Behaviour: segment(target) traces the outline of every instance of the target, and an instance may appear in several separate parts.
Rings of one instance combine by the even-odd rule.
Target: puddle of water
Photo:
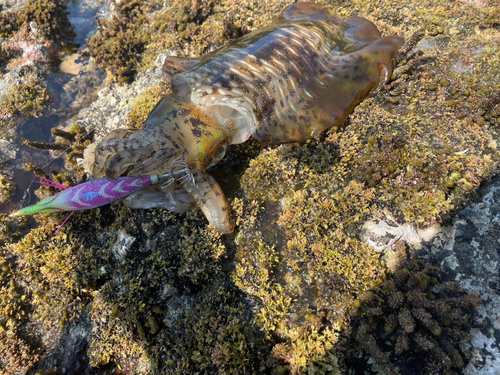
[[[69,21],[73,24],[73,29],[76,34],[73,42],[80,45],[76,53],[63,58],[59,71],[52,73],[47,73],[47,88],[50,94],[50,104],[41,117],[28,119],[19,129],[19,150],[16,160],[10,160],[14,168],[13,181],[16,185],[16,190],[11,201],[0,205],[0,212],[9,212],[17,208],[28,188],[31,195],[30,205],[38,201],[32,192],[38,188],[38,184],[32,183],[33,173],[24,171],[20,165],[24,162],[31,162],[49,172],[50,168],[59,169],[64,165],[63,159],[55,159],[49,151],[34,150],[21,144],[26,139],[33,141],[48,143],[56,141],[51,134],[51,129],[55,127],[63,128],[74,123],[74,117],[81,109],[86,107],[95,100],[105,78],[105,73],[97,69],[90,64],[89,59],[81,56],[79,52],[85,48],[85,40],[96,33],[97,27],[94,18],[102,5],[102,0],[80,0],[69,3],[68,14]]]
[[[89,38],[97,32],[97,26],[94,19],[98,10],[101,6],[101,1],[91,0],[85,0],[83,1],[78,1],[70,3],[68,9],[69,14],[68,18],[73,27],[73,31],[77,34],[73,42],[81,45],[80,49],[85,45],[85,39]]]

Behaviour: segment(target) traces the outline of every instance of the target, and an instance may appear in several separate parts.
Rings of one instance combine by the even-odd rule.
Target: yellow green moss
[[[223,272],[226,249],[220,234],[203,222],[202,214],[196,212],[181,216],[162,210],[122,210],[119,205],[111,205],[111,221],[100,215],[82,212],[77,218],[78,223],[70,222],[67,231],[89,226],[79,237],[88,250],[79,257],[80,283],[93,291],[91,312],[92,332],[89,350],[90,363],[94,368],[102,366],[146,374],[155,373],[174,374],[218,371],[222,374],[247,373],[260,373],[265,370],[271,348],[263,335],[248,319],[248,307],[240,291],[227,281],[227,270]],[[130,247],[119,254],[115,249],[121,232],[133,240]],[[95,232],[103,234],[96,236],[88,235]]]
[[[43,111],[49,100],[49,94],[47,88],[41,84],[34,76],[30,76],[24,83],[14,85],[4,97],[0,101],[0,118],[12,117],[14,115],[20,114],[25,115],[28,117],[38,117],[42,115]]]
[[[0,174],[0,203],[3,203],[9,200],[11,197],[15,188],[14,184],[9,177],[4,175]]]
[[[146,89],[141,95],[134,99],[127,114],[126,127],[138,129],[142,128],[150,112],[159,101],[163,97],[171,93],[169,85],[162,81],[159,85]]]
[[[15,221],[9,218],[7,214],[0,214],[0,246],[2,246],[6,243],[9,243],[17,240],[24,235],[27,231],[27,217],[22,217]]]
[[[16,32],[20,30],[27,34],[31,22],[35,23],[37,29],[45,40],[60,40],[64,38],[73,37],[72,26],[68,19],[67,5],[58,1],[50,0],[27,0],[23,7],[15,11],[5,11],[0,13],[0,37],[5,38],[11,37]],[[0,11],[3,9],[0,5]]]
[[[52,0],[28,0],[24,6],[19,12],[16,22],[18,26],[23,25],[27,25],[31,22],[35,23],[38,30],[46,39],[55,40],[71,37],[75,35],[72,30],[72,26],[68,19],[67,5],[61,2]]]
[[[77,267],[76,254],[81,245],[74,237],[63,234],[54,237],[55,226],[51,225],[46,226],[33,230],[20,241],[1,249],[0,265],[1,269],[0,286],[0,344],[4,350],[0,359],[0,369],[8,373],[15,373],[31,367],[47,353],[55,349],[66,325],[80,315],[86,300],[86,294],[78,286],[75,271]]]
[[[235,241],[237,247],[236,258],[237,262],[233,277],[235,284],[247,294],[257,299],[258,310],[253,320],[265,330],[270,338],[279,337],[281,342],[273,347],[273,355],[280,361],[279,370],[297,374],[315,373],[322,374],[336,373],[339,369],[334,349],[338,341],[340,333],[349,318],[345,314],[359,294],[378,284],[381,276],[377,254],[370,248],[356,240],[348,238],[340,229],[335,229],[335,219],[330,222],[332,229],[328,230],[324,222],[316,221],[329,217],[325,210],[336,209],[334,204],[351,196],[350,204],[363,207],[364,202],[354,202],[361,197],[355,194],[356,187],[349,186],[344,195],[335,197],[330,201],[313,197],[293,196],[278,222],[286,231],[270,242],[269,233],[278,228],[271,228],[264,215],[264,210],[254,201],[247,204],[237,199],[232,203],[237,219],[236,223],[240,229]],[[272,241],[280,244],[278,249],[273,246]],[[354,216],[350,218],[354,222],[359,220]],[[364,215],[362,208],[359,217]]]
[[[178,271],[179,278],[187,278],[192,284],[201,284],[207,282],[216,275],[222,273],[220,261],[226,256],[226,248],[220,241],[221,236],[219,232],[212,228],[190,230],[184,225],[181,230],[185,238],[181,241],[180,246],[182,250],[180,259],[181,265]]]
[[[148,25],[147,14],[155,5],[145,1],[133,0],[126,0],[116,5],[116,10],[111,20],[101,19],[97,19],[98,27],[98,33],[87,41],[90,56],[94,58],[98,67],[102,69],[106,69],[118,82],[122,83],[129,82],[136,71],[146,44],[151,32]]]
[[[27,315],[26,300],[26,296],[19,292],[21,288],[17,285],[10,265],[7,259],[0,255],[0,345],[3,349],[0,358],[0,373],[14,373],[18,371],[26,372],[38,360],[38,352],[35,346],[30,342],[29,338],[23,337],[23,325],[26,321]]]
[[[146,374],[151,371],[152,361],[138,340],[133,340],[131,336],[133,334],[128,323],[122,319],[116,316],[116,311],[111,304],[104,299],[101,293],[95,292],[90,313],[92,328],[92,335],[90,340],[88,352],[89,362],[91,366],[96,367],[104,366],[113,363],[122,371],[131,370],[140,370],[140,373]]]
[[[88,41],[89,51],[101,68],[106,69],[113,79],[119,82],[129,82],[136,72],[151,68],[158,54],[170,49],[180,51],[187,56],[197,55],[220,46],[272,20],[277,13],[293,2],[278,3],[270,0],[262,1],[257,4],[250,2],[239,4],[229,1],[216,2],[208,0],[194,2],[182,0],[169,1],[162,7],[163,3],[158,2],[152,3],[139,0],[129,0],[121,2],[114,17],[111,21],[99,20],[99,32]]]

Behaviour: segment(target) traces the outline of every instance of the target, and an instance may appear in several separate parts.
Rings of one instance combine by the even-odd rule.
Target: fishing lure
[[[176,177],[169,185],[151,184],[130,194],[123,202],[131,208],[164,207],[176,212],[183,212],[195,206],[200,207],[211,224],[223,233],[232,232],[233,225],[222,189],[206,170],[221,160],[228,145],[242,143],[252,136],[258,140],[276,143],[304,141],[332,127],[340,128],[356,105],[367,96],[376,94],[391,76],[397,52],[404,42],[399,36],[382,37],[375,25],[366,19],[354,16],[343,19],[335,12],[315,4],[297,3],[288,7],[270,26],[255,31],[212,53],[197,59],[168,57],[163,67],[163,78],[171,84],[173,94],[161,100],[149,115],[144,128],[139,131],[119,129],[112,132],[101,142],[91,145],[85,150],[84,163],[86,170],[96,178],[103,177],[114,179],[127,172],[129,176],[144,176],[155,174],[173,160],[179,160],[186,164],[195,183],[188,183]]]
[[[171,165],[165,168],[164,173],[160,175],[154,174],[144,176],[130,177],[122,177],[112,180],[104,178],[89,181],[70,188],[40,176],[40,184],[54,187],[62,189],[62,191],[38,202],[34,205],[23,208],[11,214],[11,217],[41,213],[48,213],[68,211],[72,212],[64,221],[56,232],[60,229],[73,213],[74,211],[97,208],[122,198],[136,191],[151,185],[159,184],[165,189],[176,180],[174,179],[179,179],[186,184],[195,184],[194,180],[185,163],[178,161],[174,161]]]

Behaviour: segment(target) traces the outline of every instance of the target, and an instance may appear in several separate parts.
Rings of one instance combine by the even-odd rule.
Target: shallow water
[[[78,120],[77,115],[81,109],[87,107],[96,97],[105,79],[105,72],[98,69],[91,63],[89,58],[81,56],[81,52],[85,47],[85,40],[95,34],[97,30],[97,25],[94,18],[102,7],[102,0],[83,0],[69,3],[68,17],[73,26],[76,36],[72,42],[80,45],[76,53],[64,56],[56,72],[46,74],[47,88],[50,94],[50,102],[42,117],[29,119],[19,128],[18,137],[18,150],[16,159],[8,161],[15,167],[11,178],[16,185],[16,190],[11,201],[0,205],[0,212],[8,212],[18,208],[25,194],[30,198],[29,202],[25,200],[24,206],[35,203],[37,199],[33,192],[38,188],[38,184],[32,182],[34,176],[32,172],[25,172],[21,165],[22,163],[31,162],[48,172],[52,169],[58,170],[65,165],[59,153],[35,150],[23,145],[22,141],[26,140],[48,143],[54,142],[55,138],[50,134],[53,127],[68,128]]]

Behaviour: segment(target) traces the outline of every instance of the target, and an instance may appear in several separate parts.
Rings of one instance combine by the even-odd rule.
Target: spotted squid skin
[[[403,39],[397,36],[382,37],[374,24],[363,18],[353,16],[343,20],[337,13],[315,4],[297,3],[287,8],[270,26],[255,31],[212,53],[197,59],[169,57],[164,64],[163,73],[165,80],[171,83],[173,94],[161,100],[149,116],[143,129],[137,132],[120,129],[111,133],[101,143],[92,145],[85,152],[85,168],[96,177],[115,178],[128,170],[129,177],[159,173],[178,159],[189,166],[194,183],[176,182],[167,187],[157,185],[133,193],[124,202],[131,207],[142,208],[162,206],[177,212],[183,212],[194,206],[200,207],[212,225],[224,233],[232,232],[233,227],[226,200],[218,184],[206,171],[207,167],[216,164],[224,155],[227,145],[244,142],[251,136],[259,140],[278,143],[303,141],[332,127],[341,127],[355,106],[367,96],[376,94],[391,76],[397,51],[403,44]]]
[[[172,75],[171,63],[166,63],[165,78],[172,83],[174,93],[182,94],[186,81],[191,89],[185,99],[190,100],[202,110],[212,115],[228,132],[231,144],[243,142],[251,135],[257,139],[277,143],[303,141],[333,126],[341,126],[352,109],[368,94],[377,90],[391,75],[394,56],[403,43],[402,38],[396,36],[380,38],[380,33],[370,21],[359,17],[349,17],[344,21],[334,12],[314,4],[298,3],[291,6],[270,26],[247,35],[229,46],[215,53],[204,57],[193,67],[183,73],[180,65],[177,74]],[[245,117],[236,128],[230,118],[225,120],[217,117],[217,112],[229,106]]]

